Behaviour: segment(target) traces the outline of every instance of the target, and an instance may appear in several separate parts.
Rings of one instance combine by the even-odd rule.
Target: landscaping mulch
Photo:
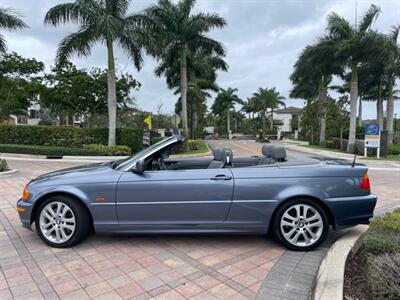
[[[353,257],[349,257],[346,263],[344,283],[344,299],[349,300],[366,300],[373,299],[371,294],[368,288],[367,280],[367,263],[366,254],[364,250],[360,249],[357,254]]]

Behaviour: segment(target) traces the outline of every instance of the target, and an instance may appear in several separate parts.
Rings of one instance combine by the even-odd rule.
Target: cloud
[[[335,11],[349,20],[355,20],[355,1],[341,0],[322,1],[318,0],[284,0],[280,1],[254,0],[198,0],[194,10],[218,13],[226,19],[229,24],[225,28],[213,31],[209,34],[223,43],[228,51],[226,60],[230,67],[228,72],[219,73],[217,84],[225,88],[229,86],[238,88],[240,97],[246,99],[259,87],[275,87],[287,98],[291,88],[290,75],[294,64],[302,49],[324,32],[327,14]],[[1,7],[12,7],[22,15],[31,28],[23,31],[5,32],[9,49],[28,57],[35,57],[45,62],[48,67],[54,63],[57,46],[61,39],[76,29],[76,25],[68,25],[56,27],[44,26],[43,19],[48,9],[56,4],[69,0],[2,0]],[[117,71],[130,73],[142,83],[142,88],[134,93],[138,106],[149,111],[156,111],[156,107],[163,102],[163,112],[173,113],[177,97],[167,88],[164,77],[159,78],[154,75],[154,69],[158,63],[146,55],[143,69],[139,73],[120,49],[116,49]],[[400,24],[400,1],[394,0],[372,1],[381,7],[382,13],[374,27],[384,32],[389,32],[391,25]],[[103,45],[97,44],[89,57],[73,57],[72,61],[81,67],[106,67],[106,51]],[[156,1],[148,0],[133,0],[130,11],[139,11]],[[375,116],[374,103],[365,104],[364,117],[371,118]],[[370,5],[370,1],[358,1],[358,16],[362,15]],[[287,99],[288,105],[302,106],[302,101]],[[396,112],[400,115],[400,103],[396,103]],[[211,106],[212,99],[208,102]]]

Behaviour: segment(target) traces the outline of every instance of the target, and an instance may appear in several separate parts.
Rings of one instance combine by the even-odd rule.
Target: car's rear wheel
[[[90,218],[85,207],[80,202],[75,199],[61,195],[58,195],[47,199],[41,204],[36,215],[35,225],[39,236],[45,243],[52,247],[61,248],[65,248],[70,247],[82,241],[90,232]]]
[[[272,224],[274,236],[290,250],[301,251],[309,251],[314,249],[320,245],[326,238],[329,230],[329,225],[327,216],[324,210],[315,200],[307,199],[294,199],[281,205],[275,214]]]

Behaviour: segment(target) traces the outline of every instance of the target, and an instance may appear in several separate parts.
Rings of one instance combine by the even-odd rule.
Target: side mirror
[[[137,161],[134,169],[132,170],[136,173],[143,174],[145,170],[145,164],[144,160],[140,160],[138,161]]]

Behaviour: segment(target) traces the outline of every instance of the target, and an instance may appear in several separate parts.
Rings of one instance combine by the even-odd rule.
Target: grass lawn
[[[205,154],[209,153],[210,150],[206,142],[202,141],[200,141],[199,146],[198,148],[194,150],[189,150],[188,152],[177,154],[180,155],[192,155],[201,154]]]

